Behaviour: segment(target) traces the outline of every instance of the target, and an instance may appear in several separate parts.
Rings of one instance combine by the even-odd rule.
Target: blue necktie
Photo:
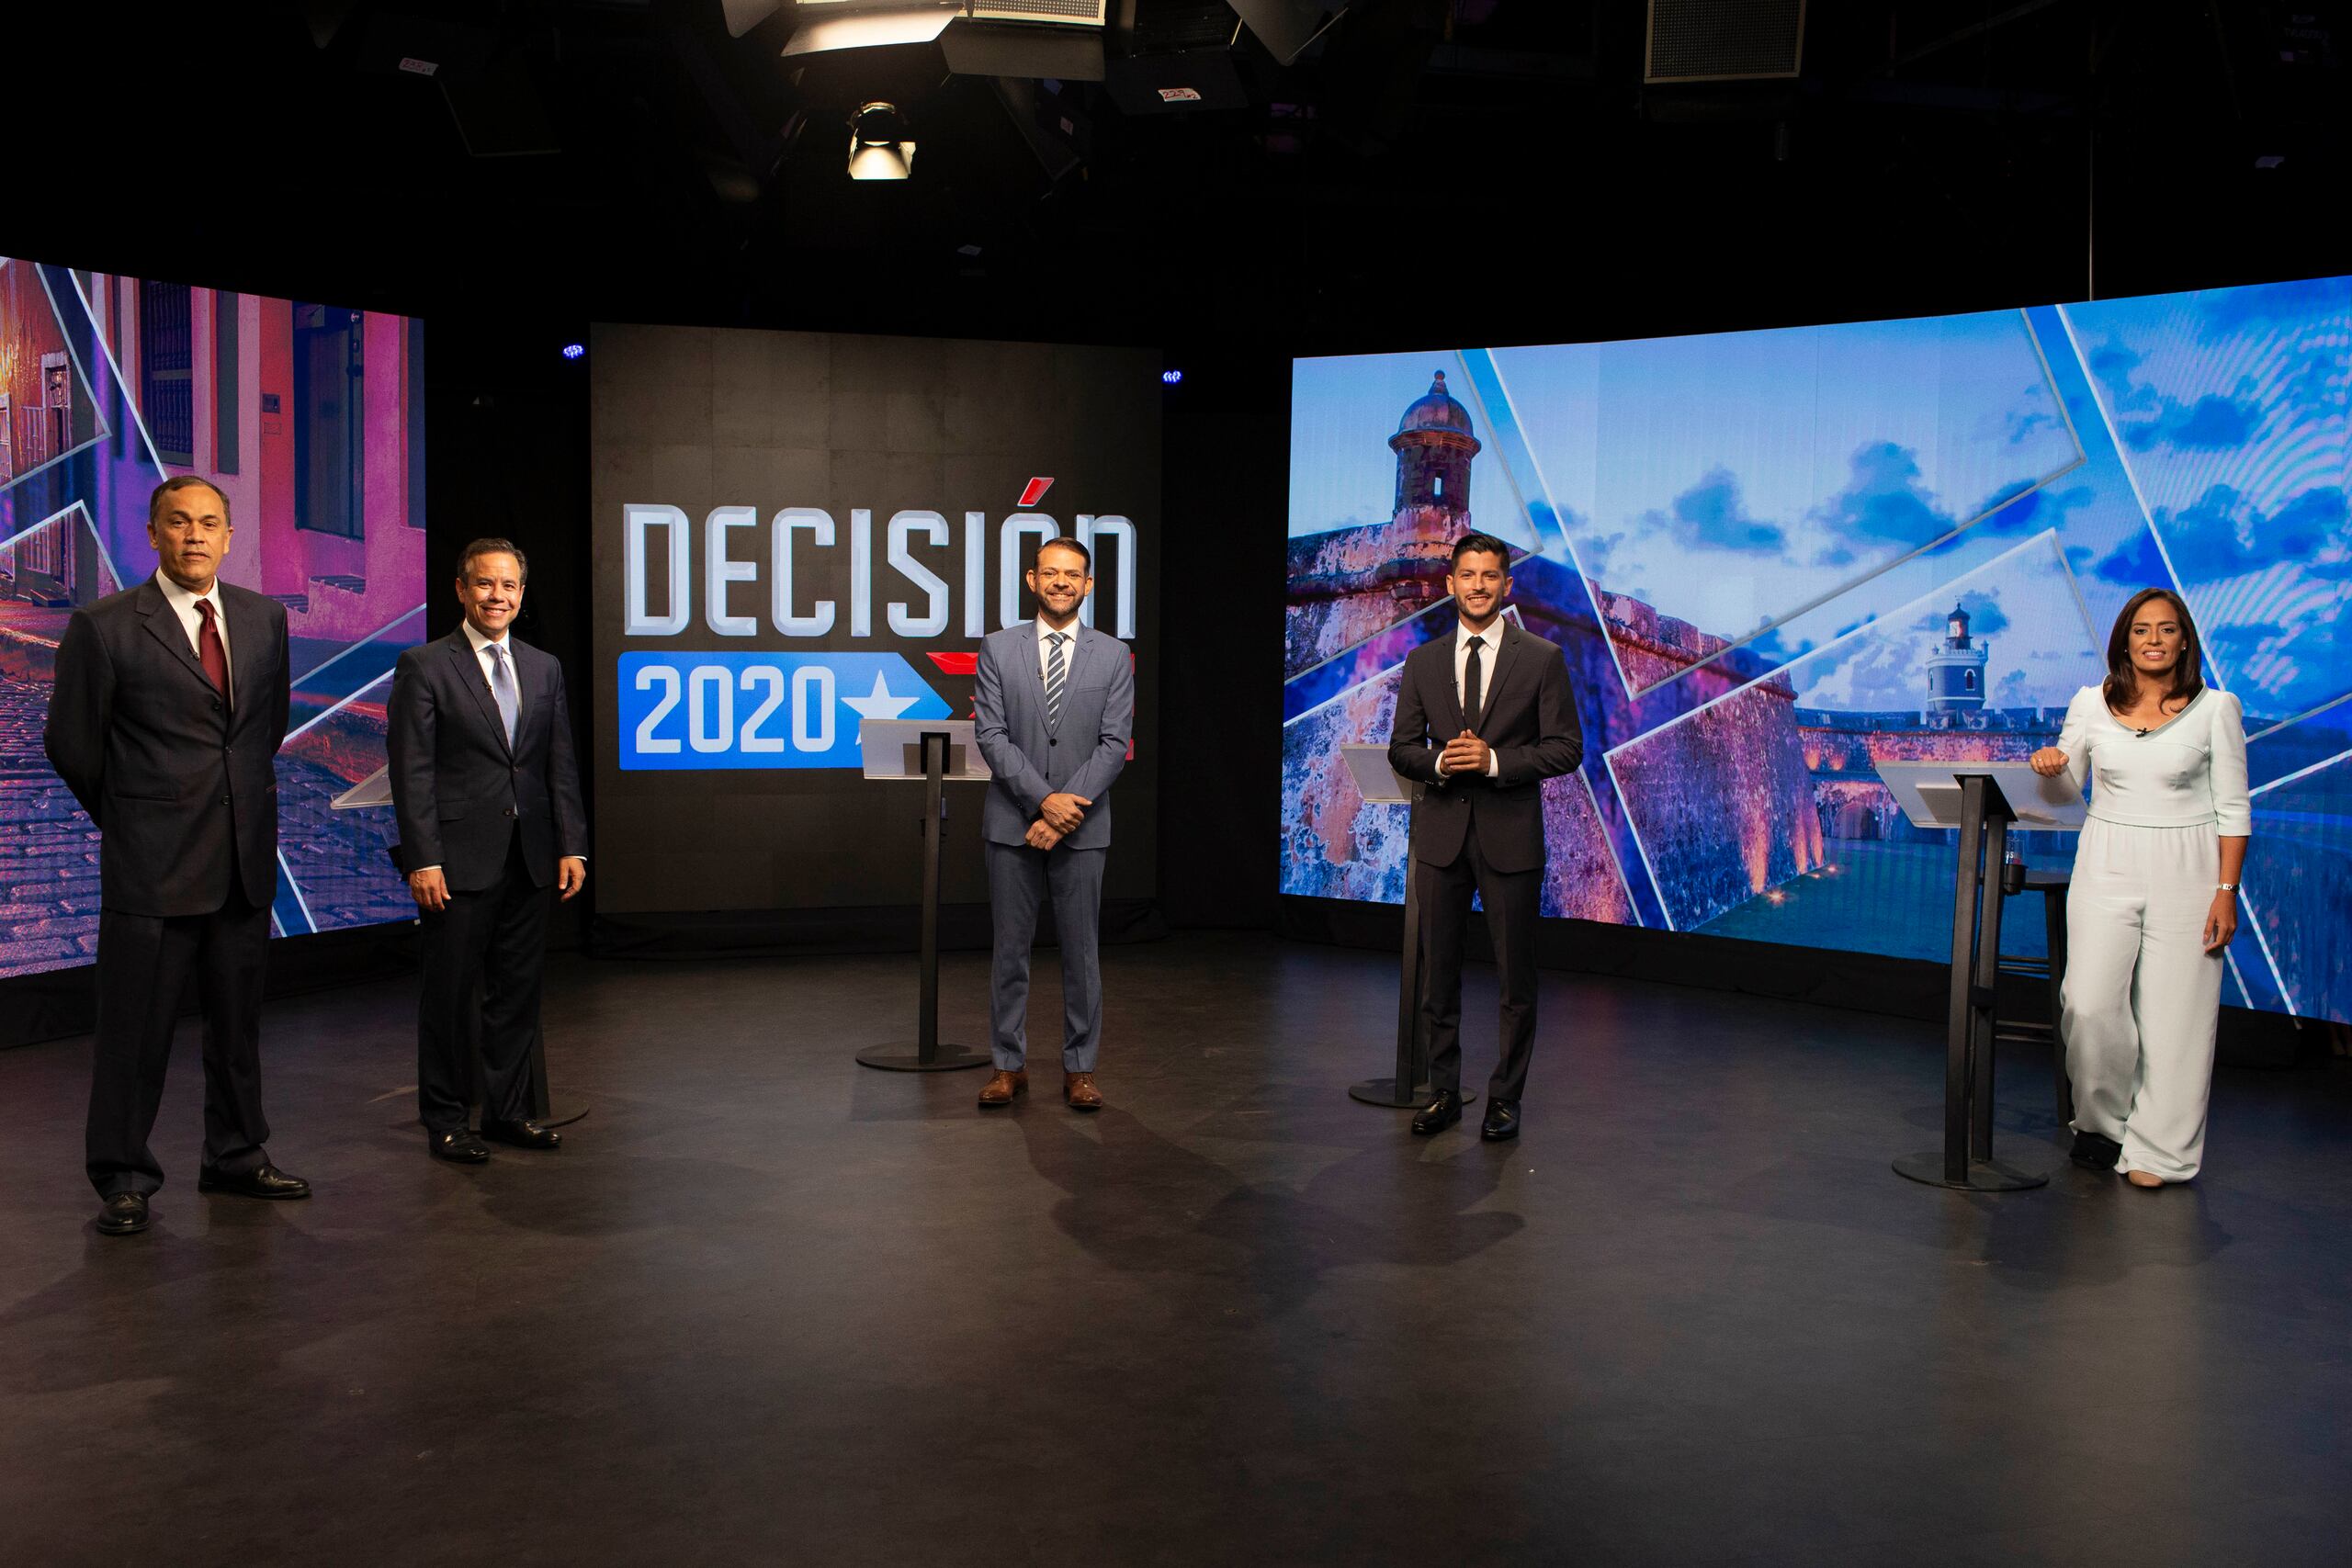
[[[519,706],[517,691],[508,666],[506,651],[502,643],[486,645],[493,660],[491,685],[494,701],[500,714],[507,743],[511,748],[514,739]]]

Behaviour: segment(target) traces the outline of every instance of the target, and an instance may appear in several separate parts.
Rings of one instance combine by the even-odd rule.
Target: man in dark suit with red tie
[[[1392,769],[1428,786],[1413,809],[1409,851],[1416,860],[1428,959],[1422,1017],[1430,1049],[1431,1101],[1412,1119],[1416,1135],[1439,1133],[1461,1119],[1461,955],[1475,892],[1485,910],[1500,980],[1500,1050],[1481,1132],[1490,1142],[1516,1137],[1536,1027],[1534,937],[1546,853],[1541,781],[1576,769],[1582,762],[1582,737],[1565,656],[1555,644],[1500,619],[1511,588],[1507,545],[1493,536],[1473,532],[1455,542],[1446,584],[1460,615],[1456,630],[1412,651],[1404,664],[1389,751]]]
[[[205,1129],[198,1190],[267,1199],[307,1198],[310,1186],[269,1164],[259,1083],[259,1013],[277,871],[277,791],[272,764],[288,728],[289,665],[286,610],[273,599],[218,581],[233,536],[227,498],[201,477],[167,479],[150,496],[148,535],[161,565],[153,578],[74,612],[60,645],[44,739],[46,755],[102,834],[97,1028],[86,1136],[86,1172],[104,1201],[96,1228],[111,1235],[144,1231],[164,1171],[147,1145],[157,1114],[180,999],[194,976],[203,1016]]]
[[[547,1152],[560,1147],[560,1134],[533,1119],[542,972],[552,886],[567,900],[585,886],[587,829],[563,675],[558,660],[509,635],[523,601],[528,569],[523,552],[507,539],[475,540],[464,550],[455,588],[465,617],[455,633],[403,652],[397,661],[389,707],[390,779],[401,840],[400,861],[420,914],[423,962],[419,1018],[419,1108],[432,1157],[461,1164],[480,1164],[491,1156],[485,1140]],[[481,1133],[468,1125],[473,1077],[469,1061],[478,1017],[482,1073]]]

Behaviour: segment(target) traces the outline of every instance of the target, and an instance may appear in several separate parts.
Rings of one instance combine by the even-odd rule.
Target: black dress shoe
[[[2086,1168],[2112,1172],[2121,1154],[2120,1144],[2096,1133],[2078,1131],[2075,1134],[2069,1156],[2072,1162]]]
[[[1463,1113],[1463,1105],[1458,1092],[1452,1090],[1439,1090],[1430,1104],[1416,1113],[1411,1122],[1411,1132],[1416,1135],[1431,1135],[1459,1122]]]
[[[266,1162],[250,1171],[231,1173],[206,1167],[199,1169],[198,1185],[199,1192],[224,1192],[258,1199],[281,1200],[307,1199],[311,1195],[309,1182],[279,1171]]]
[[[150,1217],[148,1201],[145,1195],[134,1192],[114,1194],[107,1198],[96,1224],[98,1233],[107,1235],[128,1235],[142,1231],[149,1226]]]
[[[1515,1138],[1521,1130],[1518,1101],[1490,1098],[1482,1122],[1481,1135],[1485,1141],[1503,1141]]]
[[[486,1162],[491,1156],[491,1150],[470,1129],[462,1128],[448,1132],[428,1134],[428,1151],[434,1158],[453,1163],[477,1164]]]
[[[560,1147],[561,1138],[559,1133],[534,1121],[506,1122],[484,1118],[480,1132],[483,1138],[526,1149],[553,1150]]]

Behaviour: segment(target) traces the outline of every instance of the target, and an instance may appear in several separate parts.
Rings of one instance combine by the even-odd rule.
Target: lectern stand
[[[855,1057],[861,1065],[883,1070],[929,1072],[977,1067],[991,1060],[989,1052],[956,1044],[943,1044],[938,1038],[938,934],[942,840],[947,782],[986,782],[992,777],[976,744],[971,720],[863,719],[859,732],[864,777],[870,780],[922,780],[925,787],[920,942],[920,987],[916,1036],[911,1048],[903,1043],[860,1051]]]
[[[1993,1158],[1994,1021],[2003,894],[2001,879],[2010,822],[2041,829],[2079,829],[2083,817],[2081,794],[2064,775],[2046,780],[2021,763],[1883,763],[1877,770],[1915,825],[1930,828],[1957,828],[1960,835],[1954,896],[1947,1045],[1944,1140],[1941,1149],[1900,1157],[1893,1162],[1897,1174],[1923,1183],[1972,1191],[2016,1190],[2043,1186],[2049,1176],[2022,1171]]]
[[[1357,1081],[1349,1087],[1350,1097],[1361,1102],[1385,1108],[1417,1108],[1427,1103],[1432,1092],[1428,1082],[1427,1043],[1420,1025],[1424,969],[1419,902],[1413,862],[1408,846],[1404,893],[1404,929],[1400,970],[1395,1064],[1392,1075]],[[1385,745],[1342,745],[1341,751],[1359,793],[1369,805],[1410,805],[1419,799],[1423,786],[1392,772]],[[1476,1097],[1466,1094],[1462,1099],[1466,1105]]]

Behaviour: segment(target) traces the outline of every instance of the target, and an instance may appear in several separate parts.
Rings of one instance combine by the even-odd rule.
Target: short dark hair
[[[226,525],[233,526],[229,497],[223,490],[210,479],[200,475],[186,474],[168,478],[156,486],[151,493],[148,518],[151,525],[160,522],[166,497],[176,491],[199,486],[212,491],[220,501],[222,520]]]
[[[1042,554],[1048,548],[1063,548],[1079,554],[1085,564],[1087,572],[1091,575],[1091,553],[1086,545],[1074,537],[1057,536],[1043,540],[1033,551],[1029,570],[1037,570]]]
[[[501,537],[480,537],[469,543],[462,551],[457,575],[460,581],[465,580],[478,557],[488,554],[502,553],[510,554],[516,559],[520,580],[527,584],[527,558],[522,550],[510,540]]]
[[[1458,569],[1463,557],[1469,553],[1488,553],[1497,556],[1508,575],[1511,561],[1510,547],[1505,542],[1490,535],[1475,531],[1463,535],[1453,545],[1449,564],[1449,571]]]

